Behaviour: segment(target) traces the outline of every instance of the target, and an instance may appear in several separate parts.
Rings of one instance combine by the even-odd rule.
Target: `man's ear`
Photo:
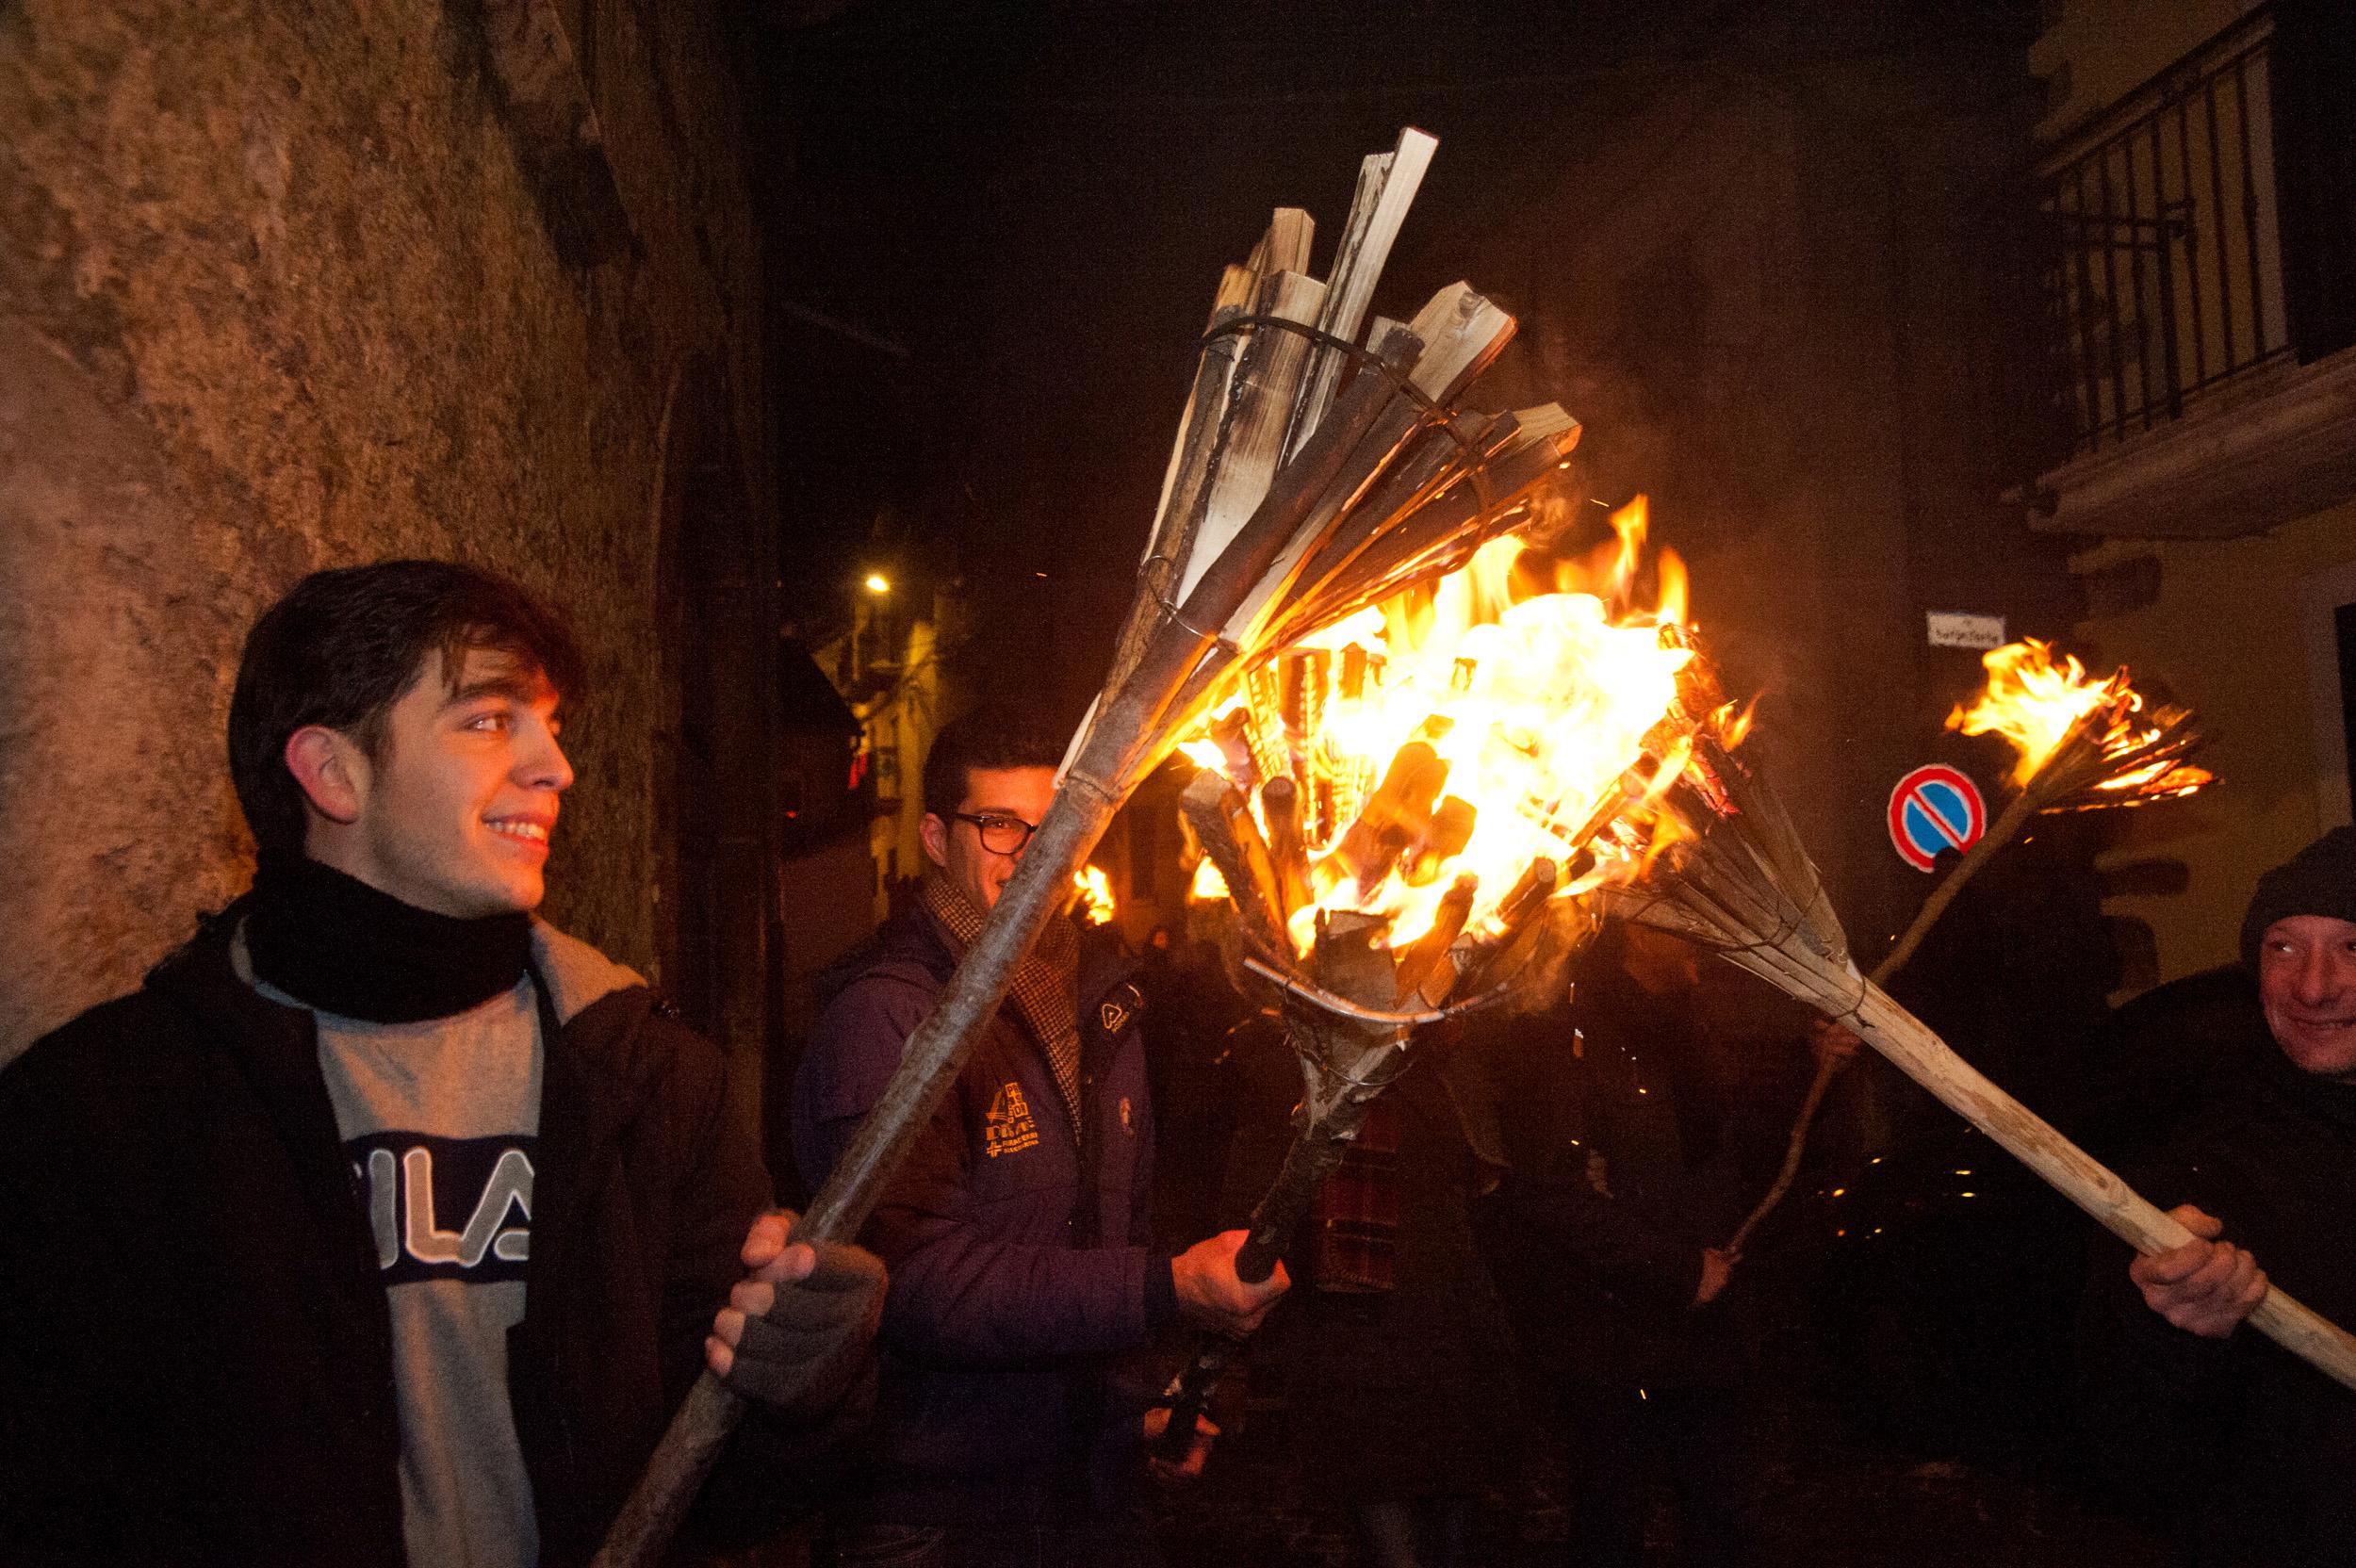
[[[926,812],[920,822],[920,841],[927,858],[934,864],[945,870],[947,866],[946,854],[949,826],[938,813]]]
[[[368,781],[368,761],[360,747],[349,737],[325,726],[305,726],[288,738],[284,754],[284,762],[303,792],[311,807],[331,822],[346,825],[356,820],[362,808]]]

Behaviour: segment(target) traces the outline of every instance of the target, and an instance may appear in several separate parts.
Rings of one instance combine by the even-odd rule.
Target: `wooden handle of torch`
[[[1750,1235],[1779,1204],[1788,1192],[1801,1165],[1812,1121],[1842,1063],[1841,1057],[1827,1054],[1821,1058],[1793,1122],[1783,1161],[1773,1184],[1726,1244],[1723,1250],[1738,1255]]]
[[[1084,786],[1060,790],[993,909],[989,924],[959,965],[930,1016],[911,1035],[897,1070],[794,1229],[795,1240],[843,1241],[856,1237],[907,1151],[912,1132],[928,1120],[1009,987],[1014,967],[1069,895],[1072,876],[1097,843],[1116,806],[1104,792]],[[661,1560],[723,1446],[742,1416],[744,1401],[707,1370],[701,1374],[670,1423],[637,1486],[609,1530],[592,1568],[649,1568]]]
[[[1865,1040],[1914,1080],[1988,1135],[2103,1226],[2146,1254],[2166,1250],[2193,1239],[2190,1233],[2025,1106],[1962,1060],[1939,1037],[1880,989],[1869,984],[1849,1021]],[[2344,1385],[2356,1390],[2356,1337],[2275,1287],[2248,1319],[2252,1326]]]
[[[2038,804],[2029,792],[2015,796],[1990,829],[1972,844],[1926,899],[1906,931],[1872,972],[1871,981],[1884,987],[1909,961],[1927,934],[1969,881],[2037,813]],[[1785,1198],[1800,1168],[1814,1119],[1843,1059],[1828,1055],[1820,1062],[1789,1135],[1784,1161],[1773,1184],[1726,1244],[1725,1250],[1738,1253],[1746,1240]]]
[[[1268,1280],[1309,1211],[1318,1184],[1341,1163],[1350,1137],[1363,1122],[1369,1098],[1346,1100],[1294,1138],[1269,1188],[1253,1211],[1250,1233],[1235,1256],[1235,1272],[1246,1283]],[[1192,1443],[1195,1426],[1219,1379],[1246,1343],[1242,1338],[1207,1331],[1199,1336],[1191,1362],[1168,1387],[1170,1419],[1154,1449],[1155,1456],[1172,1463],[1183,1462]]]

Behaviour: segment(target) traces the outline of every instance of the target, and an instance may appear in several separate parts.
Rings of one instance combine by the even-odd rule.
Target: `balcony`
[[[2329,5],[2261,6],[2120,100],[2090,116],[2041,151],[2029,183],[2022,253],[2034,260],[2031,298],[2041,329],[2031,399],[2047,412],[2037,480],[2024,489],[2037,524],[2052,531],[2135,537],[2225,537],[2262,531],[2356,495],[2356,219],[2348,177],[2356,169],[2356,120],[2340,73],[2356,56],[2355,29]]]

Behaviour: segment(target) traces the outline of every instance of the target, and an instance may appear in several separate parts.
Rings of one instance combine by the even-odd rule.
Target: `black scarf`
[[[530,951],[531,916],[523,911],[465,920],[413,906],[348,874],[305,858],[265,856],[257,871],[244,929],[256,977],[314,1009],[380,1023],[415,1022],[461,1013],[514,987],[525,972]]]

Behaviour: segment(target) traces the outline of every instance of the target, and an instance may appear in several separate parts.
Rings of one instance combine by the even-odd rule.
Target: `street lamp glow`
[[[869,573],[864,580],[864,586],[871,594],[883,595],[889,593],[891,585],[888,580],[880,573]]]

